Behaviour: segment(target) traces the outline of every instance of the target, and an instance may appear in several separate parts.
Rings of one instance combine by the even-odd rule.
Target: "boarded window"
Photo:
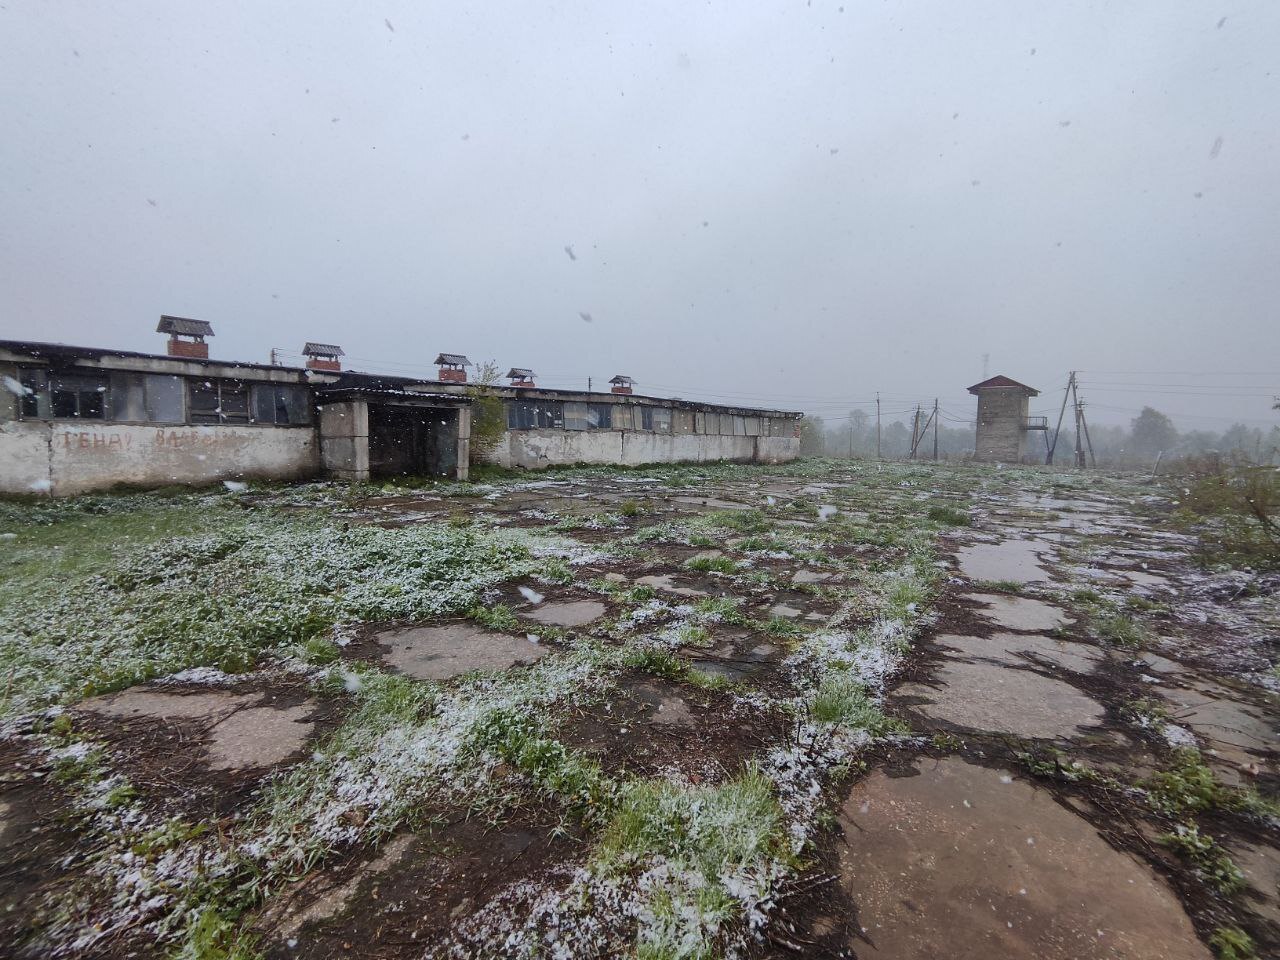
[[[654,408],[648,408],[651,412],[652,429],[656,432],[663,433],[670,433],[672,429],[672,409],[663,407],[658,407]]]
[[[761,433],[761,422],[760,418],[754,417],[746,417],[745,422],[746,436],[759,436]]]
[[[508,429],[515,430],[538,429],[564,429],[564,406],[560,401],[539,401],[508,401],[507,406],[507,419]]]
[[[610,405],[611,423],[613,429],[622,430],[640,429],[642,418],[635,407],[618,404]]]
[[[599,403],[566,402],[564,406],[564,427],[568,430],[585,430],[608,429],[612,428],[612,416],[613,404]]]
[[[249,423],[249,401],[247,385],[242,381],[229,379],[190,380],[189,402],[191,422],[198,424]]]
[[[646,406],[639,408],[641,423],[639,429],[646,430],[654,430],[654,418],[653,416],[654,408]]]
[[[254,384],[251,391],[253,406],[252,422],[264,424],[287,425],[303,425],[311,422],[310,400],[307,389],[301,386],[284,384]]]

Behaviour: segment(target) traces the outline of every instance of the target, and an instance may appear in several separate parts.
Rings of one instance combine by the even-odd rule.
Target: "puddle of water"
[[[1066,683],[1025,670],[1016,670],[995,664],[946,661],[939,669],[936,680],[943,685],[937,689],[920,684],[909,684],[897,689],[895,697],[921,697],[927,702],[913,708],[929,718],[976,730],[1011,734],[1027,738],[1053,739],[1074,737],[1078,732],[1077,728],[1095,725],[1104,718],[1103,706]]]
[[[1071,618],[1059,608],[1038,600],[994,594],[969,594],[968,598],[984,604],[987,608],[980,612],[983,617],[1006,629],[1033,631],[1049,630],[1071,623]]]
[[[1040,563],[1037,554],[1048,549],[1049,545],[1043,541],[1028,539],[1009,539],[996,543],[982,543],[963,547],[957,553],[961,573],[973,580],[1006,581],[1024,583],[1043,581],[1047,578],[1047,572]]]
[[[805,569],[801,569],[794,574],[792,578],[792,582],[798,584],[809,584],[826,582],[832,578],[834,574]]]
[[[565,627],[581,626],[596,620],[603,616],[606,611],[605,605],[597,601],[567,601],[546,604],[533,611],[521,612],[521,616],[544,624]]]
[[[1280,851],[1272,847],[1250,844],[1234,844],[1229,847],[1229,854],[1244,875],[1248,888],[1246,895],[1257,913],[1274,924],[1280,925]]]
[[[403,673],[419,679],[445,680],[473,670],[502,670],[531,663],[550,652],[549,648],[531,642],[527,639],[490,633],[472,624],[453,624],[433,627],[418,627],[381,632],[375,639],[391,648],[384,659],[391,666]]]
[[[938,642],[966,656],[977,657],[1013,665],[1027,665],[1027,660],[1020,653],[1030,653],[1059,666],[1081,673],[1091,673],[1104,658],[1099,650],[1086,644],[1035,635],[997,633],[987,637],[943,635],[936,638]]]
[[[784,604],[777,604],[769,608],[769,614],[774,617],[791,618],[798,618],[804,611]]]
[[[1191,729],[1216,757],[1231,768],[1256,764],[1265,771],[1280,772],[1274,756],[1280,742],[1280,725],[1274,715],[1269,718],[1260,708],[1236,700],[1229,689],[1203,680],[1196,690],[1163,685],[1161,692],[1173,702],[1172,719],[1177,724]],[[1228,779],[1239,782],[1239,773],[1233,769],[1225,771]],[[1259,757],[1259,753],[1270,753],[1270,758]]]
[[[673,502],[716,510],[745,510],[752,509],[749,505],[737,502],[707,497],[682,496],[672,498]]]
[[[1027,960],[1210,960],[1173,892],[1146,866],[1114,849],[1084,820],[1058,805],[1050,794],[1001,772],[946,759],[919,761],[914,776],[892,778],[881,771],[853,788],[840,816],[846,842],[840,848],[840,883],[856,902],[863,935],[849,942],[859,957],[929,960],[940,957],[976,957]]]
[[[686,586],[677,586],[674,579],[671,575],[651,575],[642,577],[636,579],[636,583],[681,596],[695,598],[708,596],[707,592]]]

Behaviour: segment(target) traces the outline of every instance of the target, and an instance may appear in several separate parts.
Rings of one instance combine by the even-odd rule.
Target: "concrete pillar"
[[[322,466],[326,472],[340,479],[352,481],[367,481],[370,476],[368,402],[361,400],[326,404],[320,408],[320,435]]]
[[[469,479],[469,459],[472,412],[470,406],[464,405],[458,407],[457,420],[457,456],[456,479],[461,482]]]

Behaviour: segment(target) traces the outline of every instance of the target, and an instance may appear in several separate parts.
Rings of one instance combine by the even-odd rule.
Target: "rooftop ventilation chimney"
[[[307,358],[306,369],[333,372],[340,372],[342,368],[339,358],[345,355],[340,346],[313,342],[307,342],[301,351]]]
[[[506,376],[510,379],[511,387],[524,388],[532,388],[536,387],[534,380],[535,373],[532,370],[523,368],[512,368]]]
[[[609,382],[611,385],[611,392],[615,394],[625,395],[629,395],[633,394],[634,381],[630,377],[621,375],[615,375]]]
[[[443,382],[466,383],[467,379],[466,367],[472,365],[466,356],[460,354],[440,353],[435,362],[439,367],[439,380]]]
[[[195,359],[208,359],[208,345],[203,338],[214,335],[211,326],[207,321],[172,316],[162,315],[156,332],[169,334],[167,345],[167,354],[172,357]]]

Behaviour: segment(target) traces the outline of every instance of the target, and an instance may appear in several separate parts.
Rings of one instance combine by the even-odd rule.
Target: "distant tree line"
[[[1280,423],[1264,429],[1237,423],[1220,432],[1202,429],[1179,431],[1168,416],[1148,405],[1126,426],[1089,424],[1089,434],[1098,466],[1139,467],[1151,465],[1159,455],[1164,460],[1219,454],[1257,464],[1280,464]],[[802,427],[801,452],[803,456],[868,458],[877,456],[875,417],[857,409],[848,416],[827,421],[817,415],[807,415]],[[962,425],[944,420],[939,423],[938,440],[939,457],[946,459],[959,459],[973,456],[976,432],[972,423]],[[904,458],[910,455],[912,421],[896,418],[882,422],[880,441],[881,456],[892,459]],[[1073,462],[1076,437],[1069,417],[1057,439],[1054,462],[1066,466]],[[1046,447],[1043,434],[1032,432],[1028,444],[1028,459],[1043,461]],[[918,457],[929,460],[933,454],[933,429],[931,425],[919,448]]]

